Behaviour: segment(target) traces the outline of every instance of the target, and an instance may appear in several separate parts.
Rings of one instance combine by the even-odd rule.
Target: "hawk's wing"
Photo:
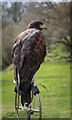
[[[40,65],[44,60],[46,53],[46,47],[43,34],[42,33],[40,30],[32,29],[28,30],[25,30],[27,31],[23,33],[25,34],[22,34],[18,37],[17,38],[13,47],[13,58],[15,66],[19,68],[19,70],[20,80],[24,82],[26,81],[31,82],[31,81],[33,77],[33,76],[38,69],[39,69]]]

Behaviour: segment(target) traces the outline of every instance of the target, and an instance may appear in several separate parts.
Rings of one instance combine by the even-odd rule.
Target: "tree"
[[[39,20],[43,22],[43,23],[47,25],[48,29],[47,31],[44,31],[46,43],[47,43],[48,49],[49,49],[51,44],[58,43],[66,44],[66,46],[71,44],[70,39],[68,39],[70,35],[70,3],[59,3],[45,2],[13,2],[7,3],[9,2],[6,2],[2,3],[2,5],[3,9],[2,10],[2,26],[3,40],[2,38],[3,46],[3,59],[5,62],[4,58],[7,58],[9,53],[10,58],[9,59],[11,64],[11,57],[10,55],[12,46],[15,39],[18,34],[26,29],[30,21],[35,20]],[[8,41],[8,45],[7,43]],[[5,56],[7,57],[4,57]]]
[[[45,2],[41,3],[43,2],[39,3],[33,2],[32,3],[28,3],[27,8],[27,10],[23,17],[25,18],[23,20],[25,21],[26,20],[28,25],[29,21],[33,20],[34,19],[38,19],[44,22],[48,27],[48,31],[46,32],[45,33],[47,37],[46,39],[47,39],[48,46],[52,41],[56,41],[60,40],[65,37],[70,35],[70,3],[60,3],[58,4],[50,2]]]
[[[21,18],[24,10],[23,9],[23,3],[21,2],[13,2],[7,3],[9,2],[5,2],[3,3],[2,4],[2,9],[3,9],[2,13],[3,21],[7,23],[13,23],[13,22],[17,23],[21,21]]]

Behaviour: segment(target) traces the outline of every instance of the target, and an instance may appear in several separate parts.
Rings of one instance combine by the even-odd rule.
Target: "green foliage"
[[[42,64],[40,68],[37,73],[37,81],[38,87],[40,91],[40,96],[42,107],[42,118],[70,118],[70,63],[68,62],[65,62],[61,63],[46,63]],[[7,69],[3,71],[2,78],[2,113],[4,118],[15,118],[16,116],[15,111],[14,100],[15,95],[14,90],[15,84],[13,84],[13,71],[14,73],[13,69],[13,65],[12,65],[7,68]],[[21,117],[25,117],[26,112],[24,111],[20,111]],[[45,89],[41,86],[38,84],[42,84],[42,85],[46,86],[47,90]],[[35,115],[34,117],[36,117]]]
[[[70,52],[69,47],[65,46],[64,44],[60,44],[56,43],[57,44],[51,44],[50,49],[50,51],[47,55],[45,59],[45,61],[49,61],[52,62],[55,61],[53,62],[57,61],[55,62],[60,61],[68,61],[68,59],[70,56]]]
[[[11,48],[8,53],[8,48],[6,53],[6,51],[3,52],[2,57],[2,68],[4,68],[11,64],[12,60],[11,57],[12,59],[11,54]]]

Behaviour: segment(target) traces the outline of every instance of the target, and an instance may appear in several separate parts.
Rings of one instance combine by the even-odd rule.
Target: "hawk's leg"
[[[17,81],[18,79],[18,74],[17,76],[18,72],[17,68],[14,64],[14,80]]]
[[[39,94],[39,90],[37,86],[38,85],[34,86],[34,84],[32,84],[31,87],[31,89],[34,95]]]
[[[18,67],[17,69],[15,65],[14,67],[14,78],[16,82],[16,86],[14,90],[15,92],[20,94],[20,88],[19,90],[20,82],[19,74]]]
[[[32,82],[31,89],[34,95],[39,94],[39,90],[36,83],[36,72],[33,77]]]

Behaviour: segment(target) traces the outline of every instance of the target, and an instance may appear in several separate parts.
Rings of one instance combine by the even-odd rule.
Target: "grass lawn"
[[[49,63],[45,62],[47,63],[43,63],[37,73],[37,81],[38,87],[40,91],[40,98],[42,106],[42,118],[70,118],[70,63],[65,62],[63,63]],[[3,71],[2,76],[2,116],[6,118],[12,118],[16,117],[15,113],[14,104],[14,99],[15,95],[14,90],[15,84],[13,84],[13,67],[12,65],[7,68],[7,69]],[[45,89],[39,84],[45,85],[47,89]]]

